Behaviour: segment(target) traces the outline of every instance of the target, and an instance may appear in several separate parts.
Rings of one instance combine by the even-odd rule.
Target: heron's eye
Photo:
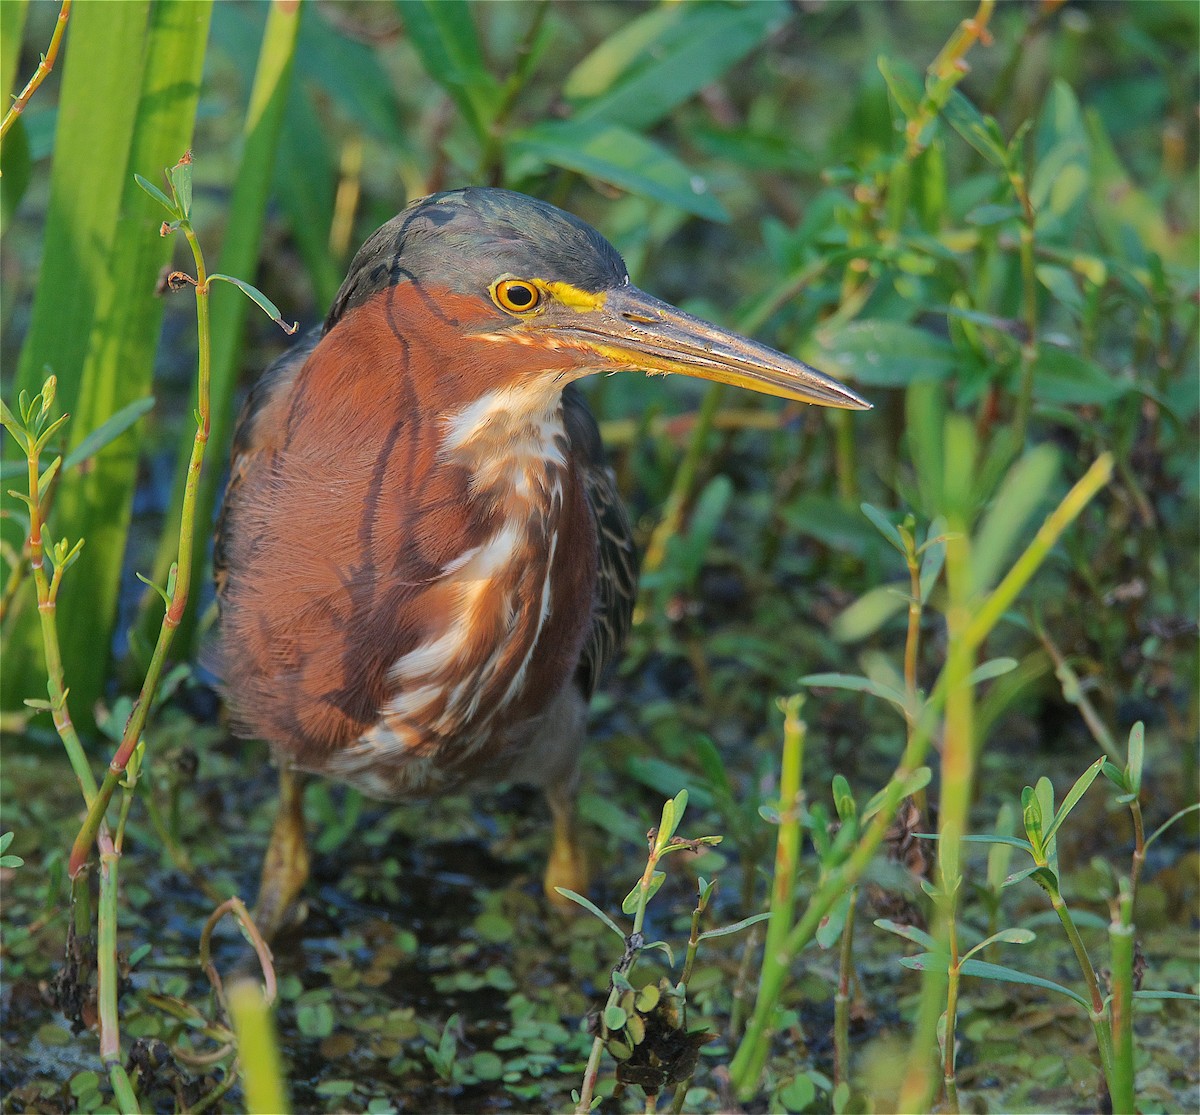
[[[538,287],[529,282],[518,279],[500,279],[493,284],[491,291],[493,299],[500,308],[513,314],[526,314],[536,309],[540,303],[542,295]]]

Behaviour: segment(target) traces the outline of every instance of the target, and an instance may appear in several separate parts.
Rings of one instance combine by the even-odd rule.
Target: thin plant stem
[[[839,956],[839,972],[838,985],[834,1001],[834,1069],[835,1085],[850,1082],[851,1069],[849,1034],[850,1006],[852,997],[854,917],[857,895],[857,887],[851,887],[849,905],[841,937]]]
[[[788,965],[787,938],[794,919],[795,891],[801,848],[801,814],[803,806],[803,767],[806,727],[800,716],[804,698],[796,694],[783,703],[784,715],[783,738],[778,809],[779,821],[772,884],[771,903],[763,953],[762,978],[768,978],[768,974]]]
[[[123,1114],[136,1113],[140,1110],[123,1062],[120,1043],[117,957],[118,885],[120,854],[105,837],[101,837],[102,849],[100,856],[100,896],[98,912],[97,959],[98,1010],[100,1021],[100,1056],[107,1070],[118,1106]]]
[[[1108,1083],[1113,1112],[1117,1115],[1131,1115],[1136,1111],[1135,1092],[1134,1038],[1132,1025],[1135,951],[1133,916],[1134,889],[1131,880],[1121,879],[1118,897],[1114,900],[1109,928],[1112,969],[1111,1023],[1112,1063]]]
[[[1132,859],[1130,881],[1130,888],[1131,896],[1136,897],[1137,887],[1146,856],[1146,844],[1143,815],[1139,801],[1135,798],[1129,803],[1134,827],[1135,844]]]
[[[1019,237],[1019,251],[1022,280],[1024,338],[1020,349],[1019,380],[1017,406],[1013,423],[1013,440],[1014,454],[1019,453],[1023,443],[1032,405],[1033,381],[1033,369],[1037,354],[1038,319],[1035,261],[1035,233],[1036,219],[1024,172],[1017,167],[1009,167],[1010,183],[1021,207],[1021,225]]]
[[[211,346],[209,320],[209,284],[202,250],[189,222],[180,224],[191,249],[196,269],[195,290],[197,310],[198,356],[197,426],[190,458],[179,532],[178,559],[168,583],[169,602],[139,696],[128,719],[122,740],[109,764],[104,780],[72,848],[68,870],[72,877],[81,870],[87,859],[109,802],[141,737],[174,635],[188,602],[192,572],[193,539],[197,498],[204,455],[210,432],[210,392]]]
[[[950,949],[947,979],[944,1047],[943,1058],[943,1085],[945,1093],[945,1110],[955,1115],[960,1111],[956,1074],[956,1034],[957,1008],[961,969],[956,920],[951,910],[949,930]]]
[[[963,512],[958,508],[949,518],[946,558],[948,655],[945,673],[947,692],[941,771],[939,862],[940,892],[938,904],[940,935],[946,944],[949,957],[948,983],[940,973],[928,975],[923,983],[920,1022],[913,1035],[909,1065],[898,1097],[899,1110],[925,1110],[930,1106],[936,1086],[925,1051],[933,1046],[940,1001],[946,996],[945,1060],[942,1072],[949,1088],[954,1086],[954,1012],[957,1007],[958,972],[957,933],[957,899],[961,884],[961,840],[966,831],[974,775],[974,691],[967,680],[975,663],[973,649],[965,647],[965,636],[971,613],[972,562],[970,541]],[[957,1098],[946,1091],[950,1110],[957,1111]],[[965,493],[960,491],[953,498],[960,506]]]
[[[52,70],[56,60],[62,38],[69,18],[72,0],[63,0],[52,37],[46,52],[41,58],[38,67],[22,91],[15,99],[0,123],[0,139],[1,141],[21,114],[36,91]]]

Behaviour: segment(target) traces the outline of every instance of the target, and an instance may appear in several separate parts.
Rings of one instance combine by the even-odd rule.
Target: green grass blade
[[[163,307],[153,293],[159,273],[169,259],[170,243],[159,235],[161,212],[133,178],[134,169],[152,174],[176,161],[190,143],[212,3],[165,0],[157,4],[79,5],[75,11],[65,65],[42,270],[29,338],[23,351],[18,379],[21,385],[39,383],[47,363],[58,373],[58,404],[72,415],[70,440],[77,446],[121,408],[149,393]],[[88,725],[105,676],[137,466],[138,437],[136,426],[104,447],[87,472],[63,475],[55,511],[59,532],[87,539],[87,555],[64,581],[59,603],[60,638],[76,723]],[[35,670],[5,669],[5,703],[43,688]],[[30,653],[14,655],[16,661],[41,669],[36,633],[30,623],[14,634]]]
[[[301,8],[273,3],[267,16],[244,127],[244,149],[229,208],[229,218],[215,271],[251,280],[257,269],[267,205],[284,112],[290,91]],[[239,356],[251,302],[243,292],[215,285],[211,303],[212,360],[211,365],[211,424],[208,457],[197,496],[195,542],[192,560],[197,577],[201,575],[232,431]],[[162,582],[176,554],[176,532],[182,507],[188,462],[188,453],[180,453],[167,522],[174,526],[162,539],[151,579]],[[148,606],[138,626],[151,645],[161,617],[152,597],[145,598]],[[182,653],[194,633],[197,611],[189,608],[176,634],[176,647]]]

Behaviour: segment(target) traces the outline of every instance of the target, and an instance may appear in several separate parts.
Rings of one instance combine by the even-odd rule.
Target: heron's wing
[[[572,456],[579,464],[580,473],[597,532],[599,564],[592,626],[584,647],[577,676],[585,694],[590,697],[598,687],[606,670],[617,657],[629,633],[637,590],[637,558],[630,523],[616,486],[614,474],[607,464],[597,424],[581,395],[572,385],[563,391],[564,419]]]
[[[238,498],[238,490],[253,468],[256,458],[279,434],[278,424],[263,420],[269,410],[286,395],[291,384],[321,338],[323,330],[316,328],[309,332],[267,368],[252,388],[238,416],[232,443],[229,477],[218,513],[214,533],[213,558],[213,574],[218,602],[222,599],[227,578],[227,544],[226,527],[229,513]]]

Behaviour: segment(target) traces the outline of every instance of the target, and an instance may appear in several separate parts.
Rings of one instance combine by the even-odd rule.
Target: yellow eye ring
[[[520,315],[529,314],[538,308],[542,299],[542,294],[538,287],[526,280],[507,278],[497,280],[492,286],[491,291],[493,300],[499,307],[507,312]]]

